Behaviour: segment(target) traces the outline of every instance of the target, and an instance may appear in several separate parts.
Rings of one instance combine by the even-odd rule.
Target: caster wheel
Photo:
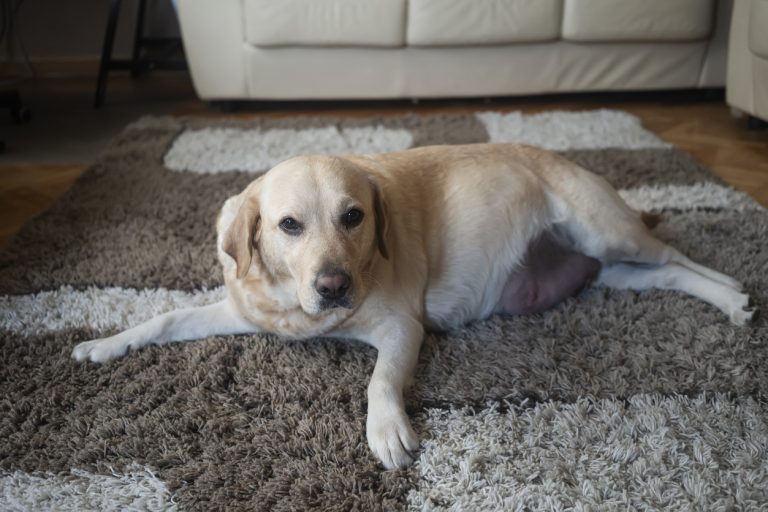
[[[237,103],[235,101],[221,100],[215,100],[208,103],[210,107],[219,111],[223,113],[235,113],[238,109]]]

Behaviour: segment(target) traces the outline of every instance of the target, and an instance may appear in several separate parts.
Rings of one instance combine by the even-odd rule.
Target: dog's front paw
[[[103,363],[122,356],[130,349],[123,343],[113,338],[108,338],[84,342],[77,345],[72,352],[72,357],[79,362],[89,359],[93,362],[99,363]]]
[[[403,468],[412,464],[419,446],[418,438],[411,426],[408,418],[404,411],[375,411],[369,408],[367,423],[367,437],[370,448],[386,469]]]

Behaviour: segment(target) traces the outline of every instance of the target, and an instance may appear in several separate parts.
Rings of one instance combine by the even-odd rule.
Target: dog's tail
[[[641,219],[642,221],[648,229],[652,229],[656,227],[663,219],[661,215],[644,211],[641,211]]]

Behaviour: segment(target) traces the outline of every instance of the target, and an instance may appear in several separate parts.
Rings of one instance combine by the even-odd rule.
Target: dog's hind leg
[[[750,299],[748,295],[742,293],[730,286],[704,275],[678,263],[669,263],[651,266],[622,263],[616,263],[603,267],[595,283],[617,289],[647,290],[652,288],[682,291],[713,305],[728,315],[732,323],[739,325],[743,325],[753,320],[757,310],[750,307]]]
[[[72,357],[78,361],[89,359],[94,362],[102,363],[125,355],[129,352],[151,344],[162,345],[177,341],[190,341],[213,335],[223,335],[249,333],[259,331],[256,327],[245,321],[236,311],[229,301],[225,300],[210,305],[176,310],[157,316],[146,322],[110,337],[79,343],[72,352]]]
[[[554,228],[575,252],[600,260],[603,267],[599,280],[607,286],[638,289],[656,288],[680,290],[700,298],[723,310],[733,322],[740,325],[750,320],[755,312],[743,310],[749,302],[749,297],[741,292],[743,286],[737,280],[692,261],[676,249],[656,238],[645,223],[651,216],[643,215],[629,207],[612,186],[604,179],[572,164],[565,164],[558,181],[553,180],[549,183],[557,193],[550,196],[550,206]]]
[[[673,247],[668,246],[672,253],[669,261],[676,263],[702,275],[740,292],[744,289],[744,285],[736,279],[697,263],[693,261]]]
[[[586,250],[586,254],[601,260],[605,263],[616,263],[620,262],[656,265],[676,264],[722,285],[731,288],[737,292],[741,292],[744,287],[740,282],[724,274],[697,263],[693,261],[678,250],[656,238],[639,220],[635,223],[630,224],[626,223],[619,229],[607,224],[600,227],[600,234],[595,233],[591,234],[596,243],[598,250],[593,254]]]
[[[560,162],[564,169],[550,185],[559,192],[549,195],[551,211],[555,229],[572,242],[572,247],[576,252],[598,259],[604,264],[616,262],[630,262],[660,265],[668,263],[676,263],[713,280],[741,292],[743,285],[733,278],[694,262],[674,248],[655,238],[650,230],[659,220],[653,214],[642,214],[632,209],[606,180],[573,164]]]
[[[621,231],[609,226],[604,225],[600,235],[595,235],[597,241],[592,241],[592,247],[602,248],[593,256],[601,260],[603,268],[597,282],[610,287],[641,290],[653,288],[679,290],[699,298],[717,307],[729,316],[732,322],[737,325],[743,325],[752,320],[755,310],[748,308],[750,301],[748,294],[741,293],[744,286],[733,278],[694,262],[673,247],[656,238],[638,221],[636,225],[624,225]]]

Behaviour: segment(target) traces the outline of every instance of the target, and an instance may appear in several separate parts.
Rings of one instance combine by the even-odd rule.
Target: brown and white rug
[[[727,187],[687,156],[642,129],[637,119],[618,111],[573,113],[460,115],[366,119],[309,118],[234,120],[146,118],[128,127],[64,197],[24,228],[0,257],[0,510],[207,510],[230,509],[275,510],[433,510],[764,509],[768,500],[768,325],[763,318],[751,327],[734,328],[722,313],[699,301],[671,292],[623,292],[594,288],[542,315],[511,318],[494,317],[451,333],[428,335],[407,407],[423,443],[418,463],[408,470],[384,472],[368,450],[365,438],[366,387],[376,355],[372,348],[331,339],[288,342],[269,336],[229,336],[145,350],[104,366],[74,363],[69,354],[76,343],[120,330],[171,308],[216,301],[223,293],[214,247],[214,222],[221,203],[277,161],[299,153],[385,151],[436,143],[523,141],[556,150],[609,179],[634,207],[664,212],[657,233],[696,260],[741,279],[762,309],[768,302],[768,212],[746,196]]]

